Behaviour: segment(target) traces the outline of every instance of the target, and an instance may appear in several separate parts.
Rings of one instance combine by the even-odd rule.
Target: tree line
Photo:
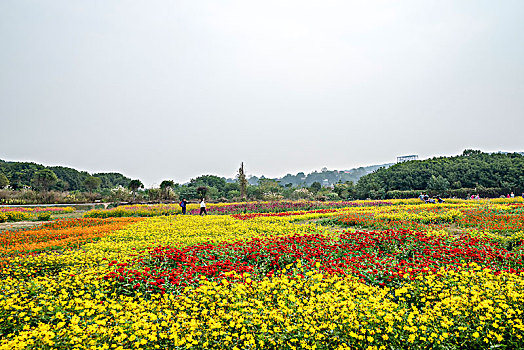
[[[25,188],[33,188],[45,190],[68,191],[88,191],[97,189],[110,189],[119,186],[128,186],[131,179],[119,173],[112,172],[106,173],[98,173],[90,174],[85,171],[79,171],[73,168],[58,166],[46,166],[30,162],[11,162],[0,160],[0,188],[9,185],[11,189],[18,190]]]
[[[204,175],[191,179],[187,184],[179,184],[171,180],[164,180],[158,188],[145,188],[141,180],[128,178],[118,173],[100,173],[92,174],[65,167],[47,167],[33,163],[0,161],[0,189],[9,185],[12,191],[28,189],[44,192],[55,191],[62,193],[78,192],[72,200],[143,201],[177,201],[183,198],[190,200],[205,198],[217,201],[302,199],[329,200],[412,198],[423,192],[433,195],[463,198],[472,194],[478,194],[483,197],[497,197],[512,192],[520,195],[524,189],[524,155],[517,153],[486,153],[476,150],[465,150],[461,155],[453,157],[437,157],[426,160],[415,160],[378,168],[372,173],[359,177],[358,182],[344,181],[340,178],[333,184],[325,177],[342,172],[324,170],[320,173],[314,172],[306,176],[301,172],[295,176],[289,175],[279,179],[246,177],[242,163],[235,180],[213,175]],[[360,172],[368,171],[370,167],[360,168]],[[317,181],[309,182],[303,180],[308,177]]]
[[[405,198],[416,197],[422,190],[432,195],[461,198],[474,194],[479,194],[484,197],[496,197],[510,193],[521,194],[524,190],[524,156],[520,153],[484,153],[478,150],[467,149],[461,155],[452,157],[437,157],[426,160],[415,160],[396,164],[386,169],[382,168],[368,175],[361,177],[356,186],[356,197],[361,198]]]

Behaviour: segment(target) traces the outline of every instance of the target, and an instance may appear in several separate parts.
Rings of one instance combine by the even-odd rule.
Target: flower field
[[[123,210],[163,213],[145,218],[131,217],[86,218],[56,221],[30,229],[0,233],[0,349],[137,349],[420,349],[524,348],[524,253],[523,236],[524,208],[520,199],[500,201],[456,201],[427,206],[414,201],[362,202],[323,206],[312,203],[295,207],[280,202],[237,207],[218,204],[215,216],[173,215],[162,207]]]
[[[387,205],[393,203],[382,201],[369,201],[335,202],[302,201],[280,201],[276,202],[256,202],[234,203],[207,203],[207,210],[209,214],[220,215],[229,215],[251,213],[277,213],[303,210],[305,211],[335,208],[371,206]],[[146,217],[181,214],[181,207],[177,204],[163,204],[161,205],[129,205],[121,206],[109,209],[97,209],[87,212],[84,217],[98,218],[117,217]],[[199,213],[200,204],[196,203],[190,203],[187,208],[189,214],[194,215]]]
[[[74,212],[74,208],[70,207],[37,207],[33,208],[21,207],[2,207],[0,210],[0,223],[5,222],[12,221],[17,222],[15,221],[33,220],[44,217],[50,218],[50,214],[57,214],[70,213]]]
[[[95,240],[101,237],[107,233],[124,227],[126,224],[138,221],[135,217],[126,219],[115,218],[113,219],[78,219],[62,220],[26,229],[5,231],[0,237],[0,255],[11,255],[14,253],[31,253],[51,249],[59,249],[72,246],[77,247],[87,242]]]

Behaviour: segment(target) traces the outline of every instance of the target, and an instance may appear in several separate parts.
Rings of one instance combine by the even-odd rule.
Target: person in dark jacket
[[[184,199],[180,202],[179,206],[180,205],[182,209],[182,214],[185,215],[186,213],[187,203],[186,199]]]

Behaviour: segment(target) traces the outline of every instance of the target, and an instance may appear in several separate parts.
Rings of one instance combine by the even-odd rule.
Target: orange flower
[[[60,220],[50,223],[40,225],[30,229],[23,229],[3,232],[0,236],[0,255],[9,255],[15,253],[29,252],[55,248],[73,247],[77,247],[87,242],[93,241],[122,228],[129,224],[143,220],[142,218],[119,218],[97,219],[81,219]]]

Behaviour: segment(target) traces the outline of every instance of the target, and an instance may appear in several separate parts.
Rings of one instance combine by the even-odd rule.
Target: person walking
[[[200,203],[200,213],[201,217],[203,215],[207,215],[206,206],[204,199],[203,197]]]
[[[181,204],[179,204],[182,210],[182,214],[185,215],[186,213],[187,206],[187,202],[185,198],[179,203]]]

